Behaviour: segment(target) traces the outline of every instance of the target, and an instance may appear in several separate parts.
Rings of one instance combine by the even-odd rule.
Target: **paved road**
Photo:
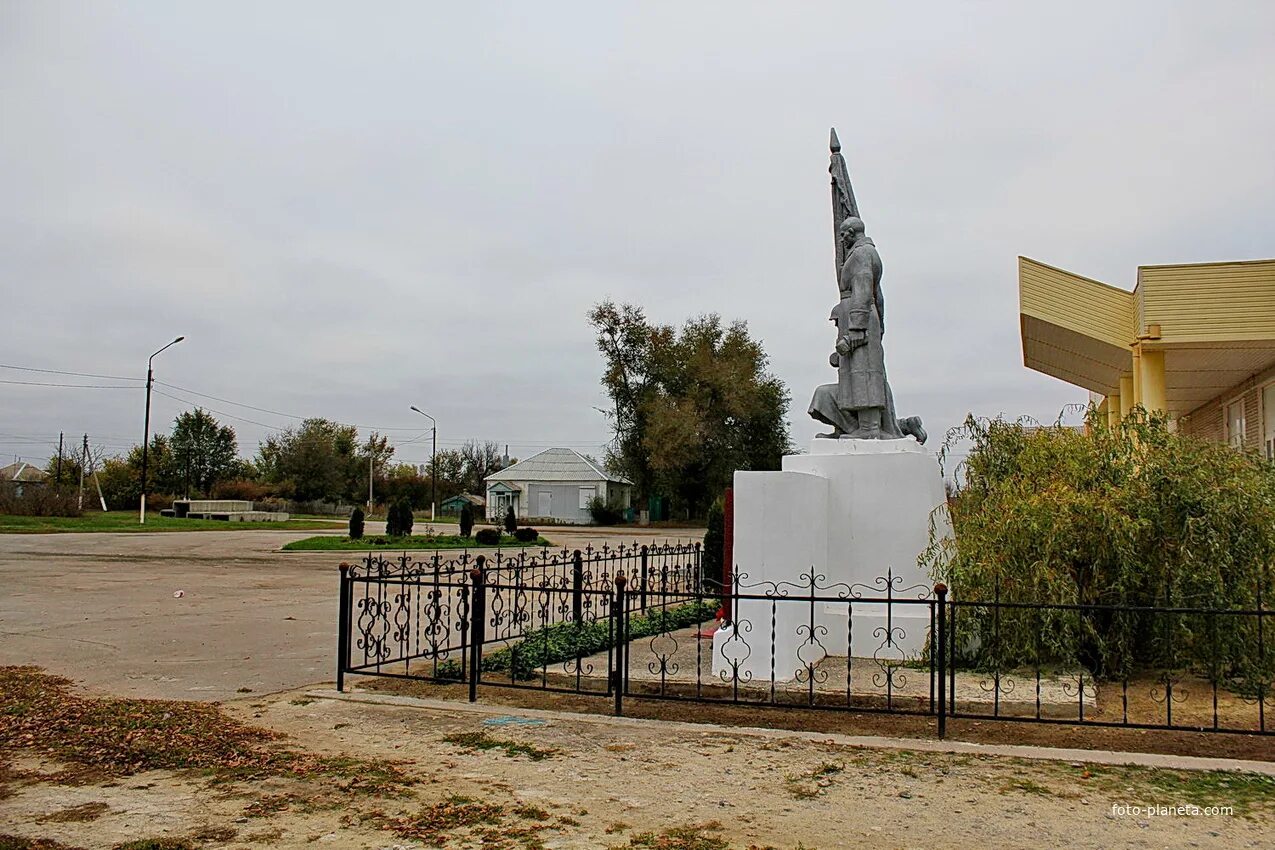
[[[217,531],[111,534],[0,535],[0,664],[35,664],[103,691],[128,696],[215,700],[232,697],[246,688],[258,694],[332,680],[335,649],[336,565],[354,553],[281,553],[282,544],[315,532]],[[702,530],[645,530],[555,529],[549,536],[559,545],[575,548],[589,544],[702,539]]]

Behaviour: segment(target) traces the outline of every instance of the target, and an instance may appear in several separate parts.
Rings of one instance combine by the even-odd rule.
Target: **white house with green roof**
[[[574,450],[566,448],[550,448],[486,477],[487,516],[490,520],[504,517],[511,505],[519,520],[582,523],[592,522],[588,504],[595,498],[617,503],[626,508],[630,506],[632,495],[632,483],[625,478],[607,473],[600,465]]]

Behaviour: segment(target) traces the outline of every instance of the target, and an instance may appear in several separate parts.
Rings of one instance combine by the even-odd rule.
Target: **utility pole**
[[[369,452],[369,477],[368,500],[368,510],[369,516],[373,508],[373,463],[374,456],[372,452]]]
[[[63,443],[64,433],[60,431],[59,436],[58,456],[56,470],[55,481],[55,485],[60,487],[62,470],[63,454]]]
[[[82,511],[83,507],[83,495],[85,466],[87,465],[88,447],[88,436],[84,433],[83,440],[83,448],[81,457],[79,481],[79,486],[77,508]]]
[[[178,336],[174,340],[152,354],[148,360],[146,388],[145,415],[144,435],[142,445],[141,489],[139,515],[139,524],[145,524],[149,431],[149,423],[153,377],[153,370],[152,365],[154,357],[169,347],[184,340],[184,336]]]
[[[433,417],[413,405],[410,409],[431,420],[432,426],[431,469],[431,484],[432,488],[431,501],[431,522],[436,521],[437,495],[437,456],[436,451],[437,423]]]
[[[99,497],[99,501],[103,512],[107,512],[107,506],[96,469],[96,460],[88,446],[86,439],[85,450],[89,465],[89,472],[92,477]]]

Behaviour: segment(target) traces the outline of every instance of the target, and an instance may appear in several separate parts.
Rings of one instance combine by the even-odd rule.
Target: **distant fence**
[[[341,567],[337,667],[338,689],[351,674],[467,684],[471,701],[485,687],[529,688],[595,696],[621,714],[626,699],[645,699],[932,716],[944,735],[948,718],[1158,729],[1272,734],[1266,711],[1275,680],[1275,613],[1264,606],[1260,588],[1253,609],[1045,604],[954,599],[943,585],[906,587],[889,571],[869,584],[832,584],[809,572],[796,582],[752,584],[741,574],[725,589],[704,578],[700,545],[634,546],[573,551],[521,550],[514,554],[384,558],[378,555]],[[1093,624],[1138,630],[1141,658],[1096,661]]]

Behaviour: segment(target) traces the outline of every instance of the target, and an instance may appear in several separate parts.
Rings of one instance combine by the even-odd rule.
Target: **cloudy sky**
[[[584,313],[604,297],[643,304],[652,318],[673,323],[709,311],[748,321],[793,394],[792,435],[802,445],[817,430],[804,413],[813,386],[831,379],[829,309],[836,298],[826,166],[828,126],[838,127],[863,214],[885,262],[888,364],[900,414],[921,414],[937,436],[969,412],[1051,418],[1084,393],[1023,367],[1018,339],[1016,257],[1021,254],[1129,288],[1139,264],[1275,257],[1275,5],[1246,3],[999,4],[500,3],[73,3],[0,1],[0,364],[107,376],[102,379],[0,368],[0,380],[118,386],[144,374],[147,355],[179,333],[188,339],[158,358],[154,421],[162,430],[189,401],[201,401],[237,429],[245,455],[271,430],[315,415],[382,428],[401,444],[399,458],[424,463],[430,451],[413,403],[439,418],[441,447],[474,438],[497,440],[523,456],[550,444],[596,451],[607,435],[597,356]],[[45,458],[63,430],[116,452],[141,438],[141,390],[0,385],[0,457]]]

